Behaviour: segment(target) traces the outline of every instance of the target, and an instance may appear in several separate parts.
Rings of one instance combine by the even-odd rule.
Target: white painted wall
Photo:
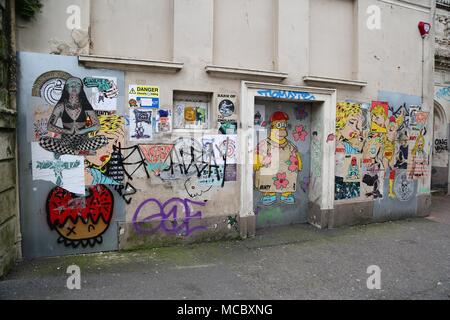
[[[79,11],[80,31],[87,36],[90,23],[90,0],[42,0],[43,7],[40,13],[37,14],[35,19],[30,22],[25,21],[22,19],[18,18],[17,23],[17,51],[27,51],[45,53],[50,53],[56,50],[58,46],[71,47],[68,50],[78,51],[78,53],[87,53],[89,49],[89,43],[86,47],[79,48],[74,41],[74,36],[77,40],[77,35],[72,36],[72,30],[67,27],[72,25],[74,10]],[[67,52],[62,53],[67,55]]]
[[[150,1],[146,0],[96,0],[91,2],[91,34],[93,42],[91,54],[108,55],[158,60],[172,60],[173,54],[173,0],[154,0]]]

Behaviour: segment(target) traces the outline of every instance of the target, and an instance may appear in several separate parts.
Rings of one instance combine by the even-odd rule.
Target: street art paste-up
[[[397,170],[397,174],[395,178],[395,184],[394,188],[395,194],[397,199],[401,201],[408,201],[413,197],[414,193],[414,182],[408,178],[407,170]]]
[[[152,118],[152,110],[138,109],[130,109],[130,124],[129,128],[130,136],[130,141],[148,140],[152,139],[153,135]]]
[[[367,113],[365,108],[366,104],[346,102],[337,104],[336,123],[336,162],[335,199],[340,200],[356,198],[373,200],[383,198],[384,184],[386,177],[389,184],[387,190],[389,198],[401,201],[407,201],[413,197],[415,190],[414,179],[419,179],[426,175],[430,158],[425,151],[425,140],[428,112],[423,112],[420,105],[407,105],[406,101],[417,103],[415,97],[405,97],[390,93],[384,92],[383,97],[391,102],[372,101]],[[345,177],[345,173],[354,168],[351,164],[352,158],[356,163],[362,152],[362,177],[361,182],[349,182],[349,176]],[[354,173],[351,177],[357,177]]]
[[[371,132],[380,133],[387,133],[386,122],[387,124],[388,116],[388,111],[389,107],[387,102],[373,101],[372,104],[370,111],[371,119]]]
[[[156,132],[159,133],[168,133],[172,131],[172,124],[171,126],[172,120],[172,111],[170,110],[165,110],[161,109],[155,114],[157,114],[156,121]]]
[[[123,117],[113,114],[109,115],[102,115],[98,116],[99,122],[99,131],[91,133],[93,136],[100,134],[108,139],[108,143],[97,150],[95,155],[88,155],[85,157],[86,163],[86,185],[92,185],[102,184],[111,185],[117,185],[122,183],[124,179],[124,171],[120,153],[115,152],[115,148],[123,144],[124,138],[124,121]]]
[[[413,111],[415,112],[411,112],[410,120],[411,130],[419,132],[425,129],[426,127],[427,122],[429,114],[429,112],[425,112],[418,110]]]
[[[363,172],[362,185],[363,193],[365,198],[374,199],[383,198],[383,183],[384,177],[383,154],[384,154],[383,147],[383,134],[379,133],[370,133],[364,146],[363,153]]]
[[[188,236],[198,231],[206,230],[205,226],[200,225],[202,217],[202,212],[196,209],[197,206],[204,207],[207,203],[195,201],[189,199],[171,198],[165,202],[161,202],[154,198],[149,198],[140,204],[133,217],[132,222],[135,230],[137,234],[152,234],[161,231],[167,234],[175,235]]]
[[[437,89],[435,94],[437,99],[441,99],[445,100],[450,101],[450,86],[446,86],[448,87],[442,87],[438,89]]]
[[[395,163],[394,168],[399,169],[407,169],[408,167],[409,145],[409,139],[407,130],[405,130],[399,134],[398,145],[398,146],[395,158]]]
[[[395,160],[395,150],[397,138],[398,128],[399,127],[395,117],[390,115],[386,134],[383,136],[384,152],[384,164],[385,168],[393,169]]]
[[[114,147],[123,141],[124,133],[123,129],[124,119],[111,112],[116,109],[118,96],[117,79],[93,76],[80,79],[62,71],[50,71],[39,76],[33,84],[32,97],[41,97],[47,106],[32,100],[34,106],[33,133],[32,152],[33,178],[50,181],[57,186],[50,191],[47,200],[47,209],[48,225],[60,235],[58,242],[74,248],[79,246],[86,247],[102,243],[102,234],[107,230],[112,217],[114,201],[112,193],[104,184],[121,185],[123,181],[123,173],[120,160],[114,153]]]
[[[208,125],[207,121],[209,104],[208,102],[198,101],[190,101],[180,100],[178,101],[174,101],[174,128],[181,129],[207,129]]]
[[[220,120],[219,123],[219,133],[224,134],[229,134],[233,135],[237,133],[237,121],[235,120]]]
[[[112,193],[105,185],[97,185],[86,188],[86,195],[79,196],[60,187],[56,187],[51,190],[47,199],[47,218],[48,224],[51,230],[56,230],[60,236],[57,243],[62,243],[66,246],[71,246],[75,248],[79,246],[85,247],[89,246],[92,247],[103,242],[102,234],[108,229],[112,218],[114,206],[114,198]]]
[[[159,175],[161,171],[165,169],[168,165],[166,162],[174,146],[173,144],[142,144],[138,146],[140,147],[142,153],[145,158],[147,164],[147,168],[155,173],[155,175]]]
[[[346,175],[344,178],[344,182],[359,182],[361,181],[362,173],[362,155],[360,154],[355,154],[353,155],[347,155],[345,156],[344,165],[347,169]]]
[[[224,136],[222,135],[204,135],[202,138],[203,149],[207,152],[205,154],[215,159],[216,163],[221,165],[228,164],[237,164],[237,135],[228,134]]]
[[[117,99],[119,92],[117,85],[117,78],[113,77],[87,77],[83,79],[84,85],[88,88],[92,88],[91,93],[89,100],[94,110],[111,111],[115,111],[117,108]]]
[[[429,162],[429,157],[425,149],[425,140],[424,135],[426,134],[426,130],[420,132],[418,136],[414,137],[415,139],[413,146],[410,150],[408,169],[408,175],[409,179],[413,179],[416,180],[425,177],[427,173]]]
[[[289,118],[287,114],[280,111],[273,113],[270,118],[271,126],[269,137],[268,137],[257,144],[254,156],[255,188],[263,194],[261,201],[265,205],[269,205],[274,203],[277,199],[277,194],[280,194],[280,201],[287,204],[294,204],[295,200],[294,195],[297,189],[297,182],[298,176],[302,169],[302,158],[296,146],[291,142],[286,139],[288,135],[287,127]]]
[[[154,108],[158,109],[160,105],[160,92],[158,86],[142,85],[129,85],[128,96],[129,107],[146,108]]]
[[[349,167],[345,165],[345,160],[349,155],[350,159],[353,155],[356,159],[356,164],[358,164],[357,159],[361,157],[364,140],[364,132],[366,120],[364,118],[362,109],[360,104],[345,102],[337,103],[336,120],[336,165],[335,188],[335,200],[358,198],[360,195],[361,183],[356,181],[352,182],[345,182],[347,179]]]
[[[217,99],[217,103],[219,115],[219,119],[230,117],[234,115],[235,111],[236,95],[232,94],[218,94]]]
[[[387,174],[389,170],[389,180],[388,197],[392,199],[397,198],[394,185],[397,174],[397,170],[407,169],[407,164],[409,145],[408,131],[410,130],[411,124],[410,114],[415,110],[419,110],[421,108],[417,106],[410,106],[408,110],[405,102],[398,107],[389,106],[390,115],[389,120],[388,130],[384,140],[384,147],[385,153],[384,166]]]
[[[45,136],[40,138],[39,142],[42,148],[48,151],[61,155],[65,154],[78,155],[82,155],[95,154],[95,151],[108,143],[108,139],[104,136],[100,135],[89,137],[89,133],[99,130],[99,123],[97,115],[87,98],[83,88],[83,82],[80,78],[71,77],[65,82],[60,99],[55,106],[48,122],[48,132],[59,135],[60,137]],[[62,123],[62,127],[58,126],[59,119]]]
[[[35,141],[37,142],[39,141],[41,137],[47,136],[49,134],[48,129],[48,120],[50,117],[52,113],[52,108],[47,105],[39,105],[34,107],[33,114],[33,132],[31,141]]]
[[[32,168],[33,180],[42,180],[49,181],[60,187],[61,187],[71,192],[79,194],[84,194],[85,177],[84,176],[84,159],[82,156],[62,155],[58,155],[45,150],[36,142],[32,142]]]
[[[52,71],[49,71],[39,76],[35,81],[32,88],[32,97],[41,97],[47,104],[51,106],[55,106],[61,98],[66,80],[72,77],[69,73],[63,71],[56,70]]]
[[[232,134],[232,135],[237,133],[237,121],[235,112],[236,96],[235,94],[218,94],[217,98],[218,118],[219,133],[224,134]]]

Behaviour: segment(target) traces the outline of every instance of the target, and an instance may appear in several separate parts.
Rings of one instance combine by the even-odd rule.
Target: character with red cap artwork
[[[297,178],[302,169],[302,161],[301,156],[296,146],[287,139],[288,133],[287,129],[289,117],[285,112],[277,111],[272,114],[270,121],[270,132],[269,136],[257,145],[254,157],[255,186],[262,194],[261,202],[265,205],[270,205],[277,201],[277,195],[282,203],[291,204],[295,204],[295,199],[294,195],[297,188]]]

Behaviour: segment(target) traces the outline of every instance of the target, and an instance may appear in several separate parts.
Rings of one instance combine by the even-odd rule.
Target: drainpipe
[[[421,69],[421,104],[423,107],[424,101],[424,61],[424,51],[425,37],[422,37],[422,52]]]

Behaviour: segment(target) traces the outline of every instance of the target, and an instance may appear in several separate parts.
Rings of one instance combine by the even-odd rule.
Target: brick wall
[[[0,0],[0,278],[4,276],[11,267],[20,254],[19,229],[19,220],[17,207],[18,203],[17,199],[16,158],[16,122],[14,78],[15,70],[15,54],[10,54],[14,52],[10,29],[10,5],[5,0]]]

